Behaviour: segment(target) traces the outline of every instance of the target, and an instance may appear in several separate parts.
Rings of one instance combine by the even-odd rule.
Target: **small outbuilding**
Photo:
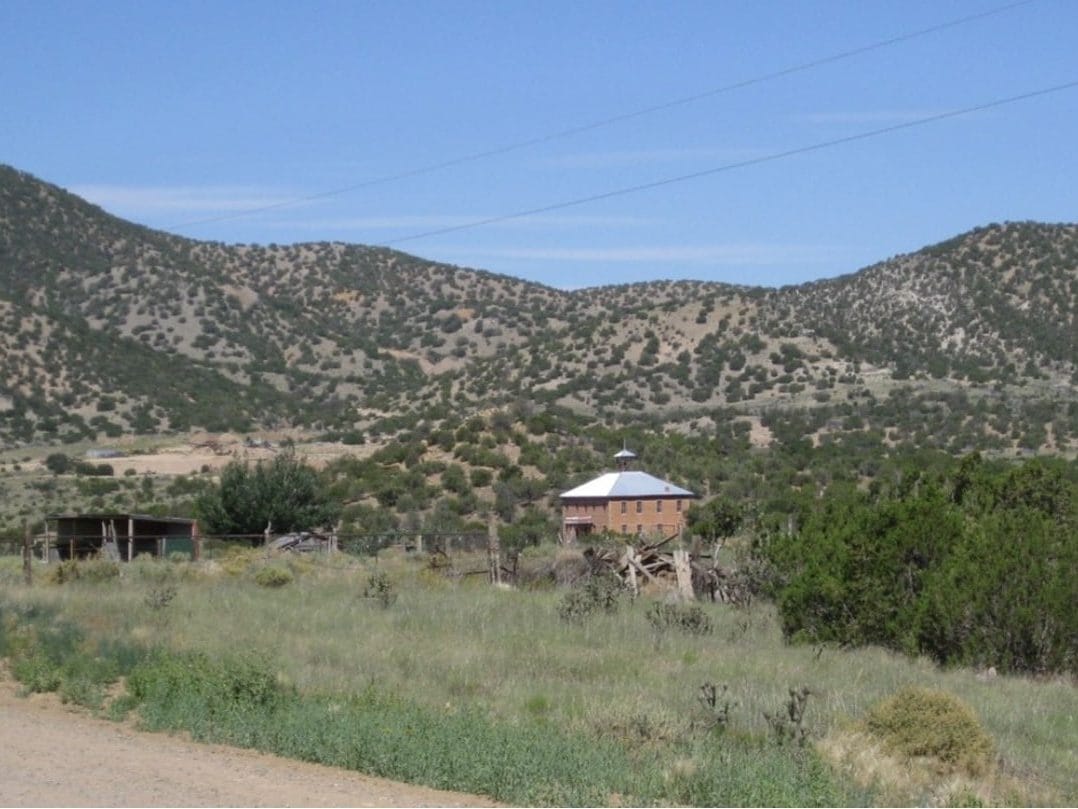
[[[194,519],[125,513],[51,514],[45,517],[45,558],[61,560],[84,558],[97,555],[128,562],[140,554],[149,554],[162,558],[174,552],[182,552],[197,560],[200,548],[198,526]]]
[[[696,495],[692,492],[642,471],[629,469],[638,456],[626,448],[614,455],[618,471],[607,473],[561,494],[563,535],[570,539],[587,534],[607,532],[628,535],[656,534],[670,536],[681,532],[685,525],[685,514]]]

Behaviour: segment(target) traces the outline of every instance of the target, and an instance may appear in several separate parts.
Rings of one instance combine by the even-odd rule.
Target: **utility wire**
[[[715,88],[580,125],[395,173],[380,176],[330,190],[217,216],[180,223],[167,228],[172,230],[232,220],[254,214],[322,199],[374,186],[410,178],[501,155],[613,125],[625,121],[663,111],[844,60],[1012,10],[1033,3],[1038,0],[1019,0],[1006,4],[816,59]]]
[[[382,244],[390,246],[438,235],[446,234],[554,211],[661,187],[812,152],[936,122],[998,107],[1078,87],[1078,80],[1065,83],[946,112],[936,114],[855,134],[694,172],[578,198],[554,203],[530,209],[422,232],[387,241]]]

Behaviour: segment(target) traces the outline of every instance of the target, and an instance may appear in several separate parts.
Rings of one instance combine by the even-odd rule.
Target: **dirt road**
[[[19,698],[11,679],[0,679],[0,806],[126,807],[133,806],[356,806],[415,807],[438,806],[494,806],[490,799],[423,788],[235,748],[193,743],[176,736],[147,733],[71,710],[51,694]]]

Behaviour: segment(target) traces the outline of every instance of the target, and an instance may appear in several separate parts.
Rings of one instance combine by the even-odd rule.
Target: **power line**
[[[848,59],[894,45],[993,16],[1033,3],[1038,0],[1018,0],[1006,4],[816,59],[708,90],[572,127],[391,174],[379,176],[345,186],[291,199],[217,216],[184,222],[167,227],[172,230],[232,220],[253,214],[318,200],[374,186],[410,178],[505,154],[606,127],[614,124],[693,103],[722,94],[745,88]]]
[[[883,135],[977,112],[995,108],[1040,96],[1078,87],[1078,80],[1065,83],[946,112],[925,116],[917,119],[834,139],[690,173],[546,205],[539,207],[414,234],[384,242],[388,246],[540,214],[643,191],[761,164]]]

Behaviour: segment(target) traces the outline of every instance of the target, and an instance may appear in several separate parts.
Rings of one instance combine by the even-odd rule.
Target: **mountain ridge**
[[[645,417],[682,425],[725,409],[757,416],[778,408],[834,417],[846,407],[885,402],[896,391],[971,396],[980,402],[1003,396],[1012,410],[1051,409],[1045,421],[1062,426],[1063,450],[1078,446],[1074,389],[1078,382],[1078,225],[1025,222],[989,225],[835,278],[776,288],[739,286],[705,281],[652,281],[565,291],[495,273],[433,262],[384,248],[327,241],[287,245],[232,245],[188,239],[127,222],[27,173],[0,166],[0,441],[12,445],[192,429],[245,431],[284,426],[339,433],[498,407],[524,400],[613,424]]]

